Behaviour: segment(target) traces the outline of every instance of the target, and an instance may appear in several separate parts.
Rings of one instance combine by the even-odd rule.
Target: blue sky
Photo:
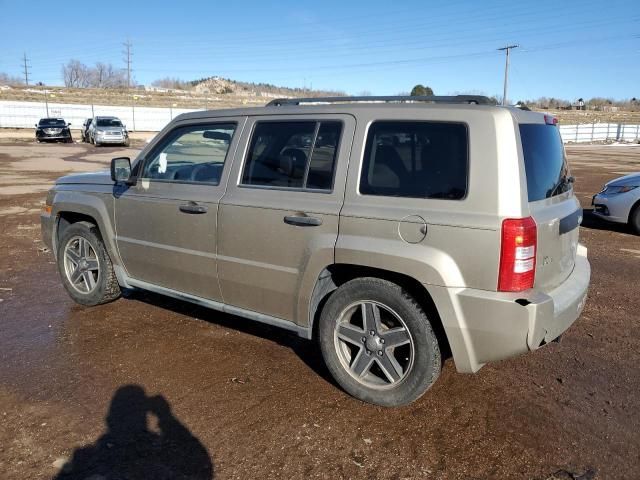
[[[89,65],[101,60],[123,68],[122,43],[128,38],[133,45],[134,80],[142,84],[167,76],[189,79],[218,75],[234,79],[290,86],[337,89],[354,95],[364,91],[382,95],[409,91],[416,82],[431,86],[437,94],[470,93],[501,94],[504,68],[504,53],[495,49],[511,42],[521,46],[513,51],[510,75],[510,99],[550,96],[569,99],[598,96],[621,98],[640,97],[640,0],[578,1],[546,0],[529,1],[497,0],[379,1],[353,2],[330,0],[310,2],[299,0],[225,2],[213,1],[78,1],[0,0],[0,71],[20,76],[23,51],[29,59],[32,80],[54,85],[62,84],[61,65],[73,57]]]

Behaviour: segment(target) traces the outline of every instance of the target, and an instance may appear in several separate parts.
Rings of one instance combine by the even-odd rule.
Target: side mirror
[[[37,129],[38,125],[38,124],[34,124],[34,125]]]
[[[131,174],[131,162],[129,157],[118,157],[112,159],[111,164],[111,178],[114,182],[119,183],[123,183],[129,181]]]
[[[70,121],[67,125],[67,126],[71,126],[71,125]]]

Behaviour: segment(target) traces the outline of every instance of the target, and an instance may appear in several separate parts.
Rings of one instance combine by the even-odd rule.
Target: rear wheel
[[[353,396],[367,402],[384,406],[399,406],[408,404],[420,397],[436,380],[440,372],[441,360],[438,342],[426,314],[411,296],[397,284],[376,278],[361,278],[347,282],[332,294],[322,311],[319,327],[319,339],[322,353],[328,368],[340,386]]]
[[[57,255],[58,269],[65,288],[71,297],[78,303],[88,306],[92,306],[112,301],[119,297],[121,292],[113,268],[112,264],[96,226],[86,222],[79,222],[71,225],[64,232],[58,246]]]
[[[635,234],[640,235],[640,204],[639,204],[635,206],[635,207],[632,211],[629,217],[629,224],[631,228],[634,232]]]

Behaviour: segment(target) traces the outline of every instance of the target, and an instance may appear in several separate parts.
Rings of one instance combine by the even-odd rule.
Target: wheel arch
[[[640,199],[638,199],[631,207],[629,211],[629,213],[627,221],[630,225],[632,217],[635,213],[636,211],[640,209]]]
[[[356,278],[371,277],[387,280],[401,286],[414,298],[425,312],[431,321],[433,330],[437,336],[443,360],[451,356],[451,351],[446,333],[436,305],[426,286],[414,278],[405,274],[380,268],[350,264],[333,264],[325,267],[318,276],[311,298],[309,308],[309,336],[313,339],[317,338],[318,321],[324,305],[334,291],[345,283]]]

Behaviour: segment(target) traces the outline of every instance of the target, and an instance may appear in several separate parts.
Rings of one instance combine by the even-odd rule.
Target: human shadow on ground
[[[119,388],[114,395],[106,418],[107,430],[96,442],[76,449],[69,461],[54,478],[54,480],[98,479],[103,480],[127,479],[131,480],[144,479],[162,480],[167,479],[212,480],[214,475],[214,465],[204,445],[172,414],[170,405],[164,397],[160,395],[149,397],[140,385],[127,385]],[[150,429],[148,420],[149,414],[157,419],[157,429]]]

